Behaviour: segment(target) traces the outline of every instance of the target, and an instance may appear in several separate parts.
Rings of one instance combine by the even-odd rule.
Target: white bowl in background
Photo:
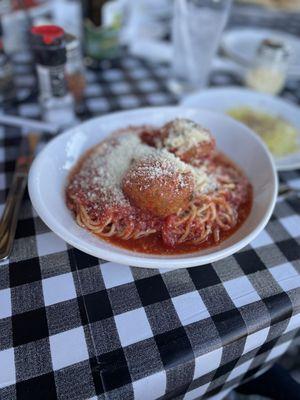
[[[57,136],[44,148],[34,161],[29,174],[29,193],[34,207],[41,218],[48,226],[54,232],[68,243],[81,250],[96,257],[123,264],[140,267],[159,268],[174,268],[197,266],[209,263],[223,258],[236,252],[253,240],[264,227],[268,221],[274,208],[277,192],[277,177],[272,158],[263,142],[253,132],[243,125],[226,116],[208,111],[178,107],[155,107],[115,113],[92,119]],[[65,187],[68,174],[81,155],[88,149],[107,137],[113,130],[130,125],[151,124],[159,126],[168,121],[180,117],[189,118],[210,129],[216,138],[218,147],[245,171],[252,184],[254,193],[253,206],[249,216],[243,225],[231,236],[217,246],[194,253],[179,255],[155,255],[138,253],[115,246],[100,239],[77,225],[72,214],[68,209],[65,202]]]
[[[230,109],[238,107],[247,107],[264,112],[271,115],[280,117],[284,119],[296,128],[298,132],[297,141],[299,148],[294,152],[281,157],[274,157],[275,164],[278,171],[285,171],[300,168],[300,111],[299,107],[292,103],[281,98],[267,94],[261,93],[248,89],[233,86],[222,88],[209,88],[187,96],[180,101],[182,106],[209,110],[223,113],[227,113]]]

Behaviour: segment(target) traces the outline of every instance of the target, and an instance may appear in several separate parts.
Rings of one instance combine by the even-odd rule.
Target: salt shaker
[[[261,42],[256,53],[256,57],[252,66],[247,73],[245,78],[245,82],[247,86],[255,90],[271,94],[276,94],[280,92],[284,86],[286,79],[289,55],[286,45],[279,41],[271,39],[266,39]]]
[[[72,95],[68,92],[67,83],[65,77],[66,51],[65,38],[64,29],[54,25],[46,25],[31,28],[33,50],[35,55],[36,65],[40,91],[39,98],[43,115],[43,119],[49,122],[54,122],[58,124],[62,127],[69,126],[75,123],[76,119],[74,109],[74,100]]]

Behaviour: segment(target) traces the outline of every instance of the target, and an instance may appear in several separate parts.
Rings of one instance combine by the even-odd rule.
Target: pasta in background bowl
[[[298,133],[294,126],[293,126],[279,116],[273,116],[268,113],[247,107],[238,107],[230,109],[227,114],[246,125],[261,137],[267,145],[272,154],[276,157],[282,157],[299,151],[299,146],[297,142],[297,137]]]

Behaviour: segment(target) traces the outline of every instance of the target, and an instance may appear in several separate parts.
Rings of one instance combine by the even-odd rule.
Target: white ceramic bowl
[[[277,191],[277,178],[272,158],[262,141],[250,130],[243,125],[226,116],[208,111],[178,107],[162,107],[160,108],[148,108],[116,113],[90,120],[61,134],[50,142],[36,158],[31,168],[29,176],[29,192],[34,207],[41,218],[56,234],[75,247],[96,257],[123,264],[141,267],[160,268],[174,268],[202,265],[221,259],[232,254],[245,246],[258,235],[268,221],[274,208]],[[216,247],[189,254],[171,256],[140,254],[120,248],[101,240],[77,225],[71,213],[66,207],[64,193],[68,173],[83,152],[105,138],[114,130],[128,125],[151,124],[159,126],[176,117],[183,117],[192,119],[210,129],[217,140],[218,147],[224,152],[246,172],[253,186],[254,192],[254,201],[252,210],[247,220],[235,233]]]
[[[216,88],[209,88],[187,96],[181,101],[181,105],[188,107],[211,110],[223,113],[227,113],[230,109],[238,107],[249,107],[266,113],[275,116],[279,116],[287,121],[296,128],[298,132],[296,140],[299,148],[294,152],[281,157],[274,157],[276,167],[278,171],[285,171],[300,168],[300,111],[299,107],[292,103],[281,98],[247,89],[233,86],[232,87]]]

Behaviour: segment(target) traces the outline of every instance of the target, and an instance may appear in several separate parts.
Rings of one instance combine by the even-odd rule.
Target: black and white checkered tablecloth
[[[50,231],[37,216],[26,195],[21,210],[13,252],[9,260],[0,264],[0,400],[109,399],[173,399],[220,398],[241,382],[261,372],[270,365],[288,348],[300,326],[300,198],[278,199],[275,211],[266,229],[248,246],[236,254],[211,265],[171,271],[132,268],[97,259],[72,248]],[[166,85],[168,69],[161,65],[152,65],[128,56],[112,63],[103,62],[98,72],[87,71],[86,107],[85,116],[98,115],[119,109],[175,103],[177,99],[168,92]],[[1,127],[0,134],[0,201],[3,206],[12,175],[21,135],[20,129]],[[31,117],[38,117],[38,109],[34,94],[23,104],[10,111]],[[228,73],[212,74],[212,85],[239,85],[239,79]],[[281,180],[300,190],[300,170],[281,174]],[[18,80],[20,86],[34,87],[33,77],[27,72],[26,66],[20,66]],[[284,93],[285,98],[297,101],[300,97],[300,85],[290,81]]]

